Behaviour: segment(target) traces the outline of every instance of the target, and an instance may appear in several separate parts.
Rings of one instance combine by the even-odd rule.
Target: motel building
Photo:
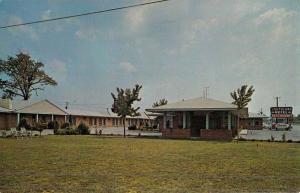
[[[159,127],[163,137],[178,138],[184,138],[207,139],[215,139],[230,140],[236,135],[237,131],[237,107],[233,104],[212,99],[199,97],[201,98],[194,98],[196,99],[185,100],[149,109],[146,109],[146,111],[154,113],[160,113],[161,115],[159,119]]]
[[[25,119],[29,125],[33,126],[37,123],[47,127],[49,122],[57,121],[60,126],[64,123],[68,122],[72,127],[76,127],[81,123],[86,124],[90,129],[97,128],[123,127],[123,123],[121,118],[115,114],[107,112],[108,113],[103,113],[87,109],[65,109],[53,103],[48,100],[34,101],[14,101],[7,99],[0,99],[0,130],[8,130],[12,128],[16,128],[19,124],[21,120]],[[153,126],[154,118],[149,117],[146,113],[142,112],[140,116],[132,117],[126,117],[125,126],[135,125],[140,128],[147,126]]]

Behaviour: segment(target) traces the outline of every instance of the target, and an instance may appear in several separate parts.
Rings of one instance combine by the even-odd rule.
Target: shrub
[[[40,136],[43,130],[48,128],[48,124],[42,123],[34,123],[31,129],[37,131],[41,132],[40,133]]]
[[[89,127],[83,123],[80,123],[76,129],[76,132],[79,134],[83,135],[90,134],[89,129]]]
[[[68,122],[66,122],[61,125],[61,129],[69,128],[70,127],[70,123]]]
[[[137,129],[136,125],[130,125],[129,127],[128,125],[128,130],[136,130]]]
[[[26,130],[30,130],[31,128],[32,127],[28,124],[26,119],[22,119],[21,121],[20,119],[19,125],[17,127],[18,130],[20,130],[20,128],[25,128]]]
[[[48,123],[48,129],[52,129],[55,130],[59,129],[59,123],[56,121],[52,121]]]
[[[56,133],[54,134],[61,135],[66,135],[66,129],[58,129]]]

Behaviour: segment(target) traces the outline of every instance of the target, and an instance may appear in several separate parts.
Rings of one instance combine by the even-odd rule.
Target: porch
[[[184,138],[215,139],[230,140],[234,135],[236,131],[236,124],[237,118],[233,111],[190,111],[186,112],[172,112],[164,113],[162,126],[161,130],[163,136],[167,137],[176,138]]]

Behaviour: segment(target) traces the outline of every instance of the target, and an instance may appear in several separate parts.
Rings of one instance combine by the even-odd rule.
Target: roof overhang
[[[157,113],[162,112],[173,112],[177,111],[175,112],[184,111],[235,111],[238,109],[234,108],[172,108],[164,109],[160,108],[162,109],[146,109],[146,111],[151,112]]]

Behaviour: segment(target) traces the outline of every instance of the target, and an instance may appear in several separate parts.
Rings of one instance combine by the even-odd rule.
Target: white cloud
[[[144,24],[146,19],[146,8],[142,7],[138,7],[140,8],[133,9],[129,9],[126,15],[125,16],[125,24],[128,25],[129,23],[130,30],[135,32],[139,30]]]
[[[136,72],[137,71],[136,67],[132,64],[128,62],[122,62],[121,61],[120,66],[124,71],[129,73]]]
[[[210,19],[203,20],[205,19],[197,19],[192,22],[190,26],[192,27],[186,29],[182,35],[183,41],[183,43],[181,47],[181,51],[182,53],[189,49],[196,40],[198,38],[204,37],[203,34],[205,34],[206,39],[209,34],[207,32],[213,28],[218,26],[218,20],[215,18],[210,18]]]
[[[15,28],[11,28],[10,31],[11,32],[16,35],[20,36],[24,36],[22,35],[26,34],[33,40],[38,40],[39,38],[38,34],[37,33],[32,27],[28,26],[19,26]],[[17,16],[10,16],[8,20],[8,24],[11,25],[15,24],[19,24],[23,23],[23,19]]]
[[[269,22],[273,22],[271,23],[277,24],[285,22],[286,20],[291,18],[292,17],[296,15],[296,12],[294,11],[289,11],[284,8],[276,8],[269,10],[262,14],[255,20],[256,24],[256,25],[260,25]]]
[[[65,63],[62,61],[58,59],[53,59],[52,61],[48,62],[49,63],[45,65],[49,68],[50,73],[54,76],[54,79],[60,82],[65,80],[67,76],[67,67],[66,63]]]
[[[43,20],[47,20],[51,18],[50,16],[51,14],[51,10],[47,10],[43,12],[42,13],[41,17]]]
[[[291,42],[295,42],[297,38],[296,36],[295,29],[298,24],[297,18],[296,20],[297,12],[293,11],[287,10],[284,8],[275,8],[267,11],[257,17],[254,21],[255,25],[260,28],[264,30],[263,34],[265,39],[270,41],[271,42],[278,42],[284,40],[291,40]]]
[[[95,41],[100,34],[101,32],[101,30],[94,28],[81,28],[75,32],[75,36],[79,38],[80,39],[82,39],[90,41]]]

